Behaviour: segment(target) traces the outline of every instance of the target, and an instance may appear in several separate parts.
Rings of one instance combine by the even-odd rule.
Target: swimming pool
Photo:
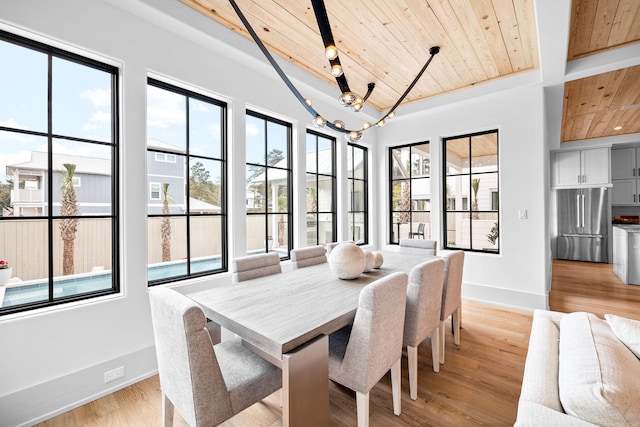
[[[87,292],[92,292],[112,288],[112,274],[106,271],[98,273],[89,273],[76,275],[72,278],[66,278],[59,280],[54,280],[54,298],[69,296]],[[22,282],[18,285],[6,286],[1,307],[6,307],[48,300],[48,282],[35,280]],[[187,265],[185,260],[176,262],[159,264],[148,267],[148,280],[155,280],[187,274]],[[214,270],[221,268],[221,257],[199,259],[192,261],[191,266],[192,273]]]

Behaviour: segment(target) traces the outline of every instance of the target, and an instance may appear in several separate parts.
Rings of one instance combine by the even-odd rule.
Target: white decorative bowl
[[[366,259],[364,251],[360,247],[353,243],[349,242],[343,242],[333,248],[329,255],[328,263],[332,271],[341,279],[353,279],[359,276],[364,271]]]
[[[369,272],[374,269],[375,263],[375,254],[370,251],[364,251],[365,253],[365,265],[363,273],[364,272]]]
[[[375,258],[374,267],[375,269],[379,269],[382,265],[384,260],[383,257],[383,255],[379,252],[375,252],[374,254]]]

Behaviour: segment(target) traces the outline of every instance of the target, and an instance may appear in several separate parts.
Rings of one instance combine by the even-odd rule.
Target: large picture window
[[[390,242],[397,245],[402,238],[412,238],[431,239],[431,207],[430,146],[428,142],[389,148],[390,180],[391,213],[389,226],[390,232]]]
[[[335,139],[307,129],[306,144],[306,179],[307,245],[312,246],[336,241],[336,220],[335,203],[336,185],[335,160]]]
[[[348,214],[348,238],[358,244],[368,244],[368,163],[367,148],[353,144],[349,144],[347,150],[347,168],[348,190],[349,205]]]
[[[147,202],[148,210],[148,282],[153,285],[184,278],[226,271],[227,266],[226,247],[226,104],[205,95],[149,78],[147,89],[147,182],[150,189]]]
[[[498,130],[491,131],[443,139],[445,178],[443,192],[445,196],[444,234],[445,240],[443,244],[444,248],[469,250],[495,253],[499,252],[499,191]],[[455,200],[455,204],[449,202]]]
[[[0,315],[119,292],[118,275],[118,68],[50,46],[0,31],[0,175],[0,257],[9,267],[0,269]]]
[[[292,130],[290,124],[255,112],[247,111],[246,123],[246,204],[247,220],[246,224],[247,250],[248,254],[276,251],[282,260],[288,258],[292,242],[292,185],[291,140]]]

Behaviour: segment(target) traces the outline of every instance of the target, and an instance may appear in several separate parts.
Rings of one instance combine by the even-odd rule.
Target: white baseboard
[[[489,286],[464,282],[462,289],[462,298],[472,300],[503,306],[533,311],[536,309],[548,309],[548,295],[542,294],[537,294],[509,289],[498,288]]]
[[[157,363],[154,345],[117,358],[32,386],[0,397],[0,427],[30,426],[51,418],[150,377],[157,373]],[[104,379],[104,372],[125,366],[125,375],[121,378],[105,384]]]

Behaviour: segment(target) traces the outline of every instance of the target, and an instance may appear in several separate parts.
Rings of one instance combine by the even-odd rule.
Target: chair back
[[[359,296],[359,304],[342,364],[342,370],[349,373],[355,391],[368,392],[389,370],[394,363],[402,357],[402,345],[403,329],[406,305],[407,273],[396,272],[375,281],[364,287]]]
[[[206,318],[202,310],[195,302],[174,290],[167,288],[154,288],[149,294],[160,381],[162,391],[172,402],[189,425],[216,425],[234,415],[231,404],[209,334],[205,327]]]
[[[460,306],[461,300],[461,293],[464,258],[464,251],[458,250],[444,252],[441,256],[445,261],[444,285],[442,295],[441,320],[445,320],[450,315]]]
[[[415,266],[409,274],[408,281],[403,343],[407,345],[416,347],[435,329],[439,326],[440,321],[445,261],[441,258],[435,258]]]
[[[248,280],[282,272],[279,255],[275,252],[269,252],[267,253],[236,258],[232,262],[232,283],[237,283]]]
[[[326,249],[325,245],[319,245],[315,246],[307,247],[292,250],[291,253],[292,268],[295,269],[311,266],[327,262]]]
[[[429,240],[406,238],[400,239],[399,248],[400,252],[407,253],[423,255],[436,255],[437,247],[437,241],[433,240]]]

